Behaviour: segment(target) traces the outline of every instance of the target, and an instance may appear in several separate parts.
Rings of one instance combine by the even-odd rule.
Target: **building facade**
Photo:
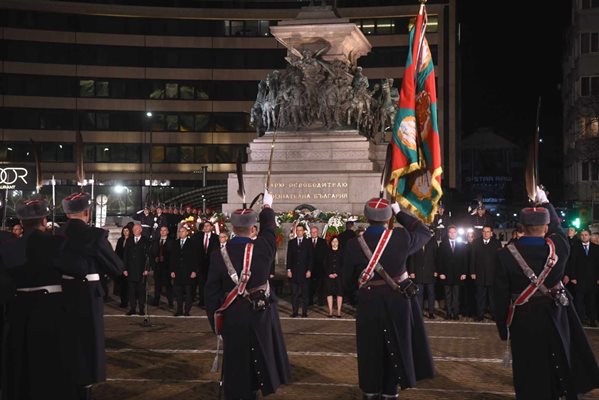
[[[5,0],[0,5],[0,32],[2,39],[0,139],[0,161],[4,164],[33,164],[32,139],[40,148],[45,195],[49,193],[48,182],[54,175],[59,196],[78,189],[74,170],[76,132],[82,132],[86,178],[94,177],[96,193],[108,195],[108,214],[130,214],[147,202],[177,202],[178,195],[195,189],[202,193],[202,175],[206,171],[208,207],[217,207],[226,200],[226,189],[220,190],[238,160],[245,161],[247,144],[257,136],[250,123],[249,112],[257,94],[258,82],[274,69],[284,68],[286,50],[270,35],[269,28],[281,20],[293,18],[307,2],[152,1],[143,7],[132,1],[113,1],[109,3],[32,0]],[[408,50],[408,25],[418,9],[417,1],[336,1],[338,14],[358,24],[373,46],[372,52],[358,61],[372,84],[390,76],[399,87]],[[429,26],[428,37],[437,71],[439,122],[441,132],[446,186],[454,189],[459,181],[456,165],[458,120],[455,5],[453,0],[428,2]],[[23,193],[14,190],[8,196],[9,210]]]
[[[572,0],[571,24],[567,34],[567,44],[563,67],[563,79],[562,94],[564,109],[564,141],[565,171],[564,175],[566,199],[572,202],[573,208],[578,210],[581,220],[588,222],[599,221],[599,0]]]

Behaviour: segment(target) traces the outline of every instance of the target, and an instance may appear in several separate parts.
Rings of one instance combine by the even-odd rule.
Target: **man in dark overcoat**
[[[460,293],[468,271],[468,249],[465,243],[458,240],[457,228],[453,225],[448,227],[446,238],[441,241],[437,255],[437,260],[438,276],[441,282],[444,286],[445,295],[446,319],[459,320],[460,298]]]
[[[167,226],[161,226],[157,237],[152,241],[151,254],[151,258],[154,275],[154,298],[151,305],[155,306],[159,306],[163,286],[166,290],[166,295],[169,307],[173,307],[173,289],[170,274],[170,263],[175,244],[175,240],[169,236],[169,230]]]
[[[77,400],[78,396],[75,373],[73,346],[71,333],[65,308],[65,299],[61,284],[61,276],[65,272],[60,262],[60,249],[62,245],[62,238],[45,232],[49,210],[46,200],[22,200],[17,206],[17,215],[25,228],[23,237],[4,244],[0,248],[0,267],[3,283],[0,297],[7,306],[7,324],[5,328],[2,379],[2,384],[0,396],[3,400],[28,400],[57,399]]]
[[[80,387],[80,399],[91,399],[91,385],[106,381],[106,358],[105,354],[103,290],[100,281],[100,276],[105,275],[113,277],[120,276],[123,270],[123,263],[113,250],[108,240],[108,232],[102,229],[89,226],[91,198],[88,193],[81,192],[70,195],[62,200],[62,206],[68,220],[60,231],[65,238],[63,253],[63,263],[73,270],[82,270],[86,275],[81,279],[69,274],[64,274],[62,283],[69,313],[71,327],[76,337],[74,344],[77,358],[77,382]]]
[[[290,281],[292,296],[292,312],[291,317],[294,318],[298,316],[299,304],[299,297],[301,293],[302,317],[307,317],[307,311],[310,293],[309,282],[312,272],[312,247],[309,240],[304,237],[304,225],[298,224],[296,228],[296,238],[289,240],[287,248],[287,275]]]
[[[496,254],[498,250],[502,248],[501,242],[493,237],[493,228],[490,226],[484,226],[482,230],[482,236],[473,241],[471,250],[469,270],[470,276],[474,283],[476,303],[476,312],[474,320],[482,322],[487,305],[493,319],[494,317],[494,298],[493,291],[496,263]]]
[[[575,288],[575,306],[580,318],[593,327],[597,326],[596,318],[597,320],[596,298],[598,286],[597,283],[599,279],[599,246],[590,241],[590,232],[586,229],[582,229],[580,236],[580,241],[575,242],[571,250],[569,262],[571,269],[570,274],[570,282]]]
[[[130,309],[126,315],[134,315],[136,312],[136,307],[139,303],[139,315],[145,315],[147,277],[149,273],[149,255],[150,243],[148,238],[142,235],[142,228],[140,224],[135,224],[132,229],[132,235],[128,240],[130,241],[129,245],[125,247],[125,258],[124,256],[125,271],[122,273],[127,277]]]
[[[434,312],[435,292],[435,279],[437,275],[436,270],[436,256],[438,248],[436,237],[432,236],[424,246],[420,248],[413,254],[408,257],[407,267],[411,278],[418,287],[418,293],[417,297],[421,308],[424,307],[424,294],[427,293],[428,312],[428,316],[431,320],[435,318]]]
[[[199,257],[199,274],[196,281],[199,288],[199,298],[198,305],[203,308],[205,296],[204,291],[210,267],[211,253],[220,248],[218,237],[218,235],[212,232],[213,227],[211,222],[207,221],[202,223],[202,231],[195,235],[192,239],[196,240],[196,244]]]
[[[179,228],[178,240],[174,244],[170,261],[170,276],[174,282],[174,289],[177,306],[175,316],[189,316],[193,300],[193,295],[192,291],[198,274],[199,266],[199,254],[192,239],[188,237],[189,232],[185,225]]]
[[[264,207],[259,216],[260,228],[258,236],[254,241],[250,237],[250,228],[256,224],[257,214],[252,210],[244,209],[235,211],[230,218],[235,236],[225,246],[239,283],[243,281],[242,271],[245,255],[249,253],[251,276],[242,295],[236,296],[230,306],[222,312],[222,324],[219,331],[223,341],[223,383],[225,400],[240,399],[255,400],[259,389],[264,396],[275,392],[280,385],[290,381],[290,368],[275,300],[270,294],[268,282],[270,269],[276,250],[275,227],[275,215],[272,209],[272,196],[265,190],[263,203]],[[237,289],[223,258],[223,250],[212,252],[211,259],[211,266],[206,287],[206,310],[211,326],[215,329],[215,312],[222,307],[225,294]]]
[[[356,331],[358,362],[359,384],[365,399],[393,399],[398,397],[398,385],[402,388],[414,387],[417,380],[433,377],[434,372],[431,352],[425,330],[420,307],[416,299],[406,294],[396,291],[375,272],[359,289],[356,316]],[[409,280],[406,265],[407,257],[415,252],[427,243],[431,237],[429,229],[413,216],[401,211],[395,202],[392,207],[387,200],[375,198],[368,201],[365,206],[364,213],[370,224],[363,236],[367,246],[373,254],[383,235],[389,235],[388,243],[380,256],[379,263],[394,282],[402,288],[409,288],[413,283]],[[345,286],[357,287],[359,283],[351,277],[361,276],[369,261],[361,246],[358,237],[348,241],[344,257]],[[393,214],[402,226],[387,232],[387,223]]]
[[[315,294],[316,296],[316,301],[318,305],[325,305],[324,282],[324,261],[329,248],[325,239],[319,237],[319,232],[318,227],[314,226],[310,228],[310,236],[309,240],[312,247],[312,275],[310,281],[310,294],[309,305],[313,304]]]
[[[570,249],[567,239],[560,226],[558,216],[542,190],[537,187],[536,202],[540,207],[523,209],[520,214],[520,221],[524,227],[525,235],[513,244],[513,249],[522,257],[524,262],[532,271],[526,273],[508,247],[499,250],[495,282],[496,322],[501,340],[509,340],[511,345],[513,378],[517,399],[544,399],[551,400],[564,399],[571,400],[578,399],[578,393],[584,393],[599,386],[599,369],[593,352],[572,304],[571,296],[563,288],[561,281]],[[520,301],[523,293],[531,294],[525,302],[515,307],[510,326],[508,318],[511,303]],[[545,293],[535,288],[540,284],[540,277],[547,275],[542,283],[549,292]],[[550,259],[552,247],[557,258]]]

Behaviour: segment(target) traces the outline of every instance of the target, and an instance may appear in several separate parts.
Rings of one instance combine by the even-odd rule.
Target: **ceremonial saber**
[[[276,138],[277,126],[279,124],[275,124],[275,128],[273,131],[273,135],[272,139],[270,152],[269,163],[267,172],[267,176],[265,186],[265,190],[269,190],[270,187],[272,167],[272,163],[274,154],[275,142]],[[250,205],[250,208],[252,208],[264,193],[259,193],[259,194],[255,196]]]
[[[536,127],[533,139],[529,149],[527,163],[525,171],[525,185],[528,197],[531,202],[534,202],[536,194],[536,188],[539,182],[538,169],[538,164],[539,152],[538,145],[539,141],[540,125],[541,96],[539,96],[537,107],[536,122]]]

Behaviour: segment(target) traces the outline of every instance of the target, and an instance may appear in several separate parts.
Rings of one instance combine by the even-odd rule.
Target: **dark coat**
[[[348,241],[356,237],[356,235],[357,235],[355,231],[350,229],[347,229],[338,235],[339,245],[341,250],[345,250],[344,249]]]
[[[180,240],[177,240],[172,247],[172,252],[170,260],[170,271],[175,273],[174,284],[177,285],[191,285],[195,282],[195,278],[191,278],[192,271],[198,274],[199,270],[199,256],[196,245],[190,237],[188,237],[185,242],[184,246],[181,249]]]
[[[306,272],[312,270],[312,264],[313,260],[312,251],[312,246],[311,241],[305,238],[302,241],[301,246],[298,246],[298,238],[289,240],[287,248],[287,270],[291,271],[292,275],[291,279],[295,282],[303,282],[306,278]]]
[[[280,385],[288,382],[290,378],[290,369],[276,305],[271,296],[271,303],[264,311],[255,311],[247,300],[238,297],[223,314],[223,325],[221,333],[223,338],[223,373],[225,398],[248,398],[255,387],[259,387],[264,395],[275,392]],[[251,268],[251,277],[247,285],[248,290],[265,284],[268,280],[271,265],[276,252],[275,227],[275,215],[272,209],[266,207],[260,214],[260,231],[258,237],[253,241],[254,247]],[[205,301],[208,318],[214,330],[214,313],[221,305],[226,294],[236,286],[229,276],[220,251],[211,254],[211,265],[205,290]],[[246,244],[250,242],[249,238],[235,237],[226,245],[232,262],[239,277],[243,264],[243,256]]]
[[[149,271],[149,259],[150,241],[142,235],[136,245],[134,236],[129,237],[128,242],[129,242],[125,247],[125,255],[124,259],[125,269],[128,274],[126,279],[130,282],[141,282],[143,279],[143,271]]]
[[[117,241],[116,246],[114,251],[119,258],[124,261],[125,247],[127,246],[128,242],[126,241],[124,236],[121,236]]]
[[[325,239],[321,238],[317,238],[316,244],[315,246],[313,242],[313,238],[308,238],[308,239],[312,248],[312,271],[313,277],[319,278],[323,273],[325,260],[329,247]]]
[[[573,267],[574,256],[571,251],[567,261],[564,275],[570,277],[575,272],[573,271],[574,265]],[[570,249],[575,249],[577,245],[581,245],[581,241],[576,234],[574,237],[570,238],[568,236],[568,240],[570,247]]]
[[[438,275],[442,274],[446,276],[446,280],[440,280],[440,282],[446,285],[455,285],[464,283],[460,279],[460,275],[467,275],[468,271],[468,261],[469,257],[468,250],[468,246],[462,242],[456,241],[454,252],[452,252],[449,240],[447,237],[441,241],[437,254],[437,269]]]
[[[67,323],[68,316],[65,310],[64,292],[51,294],[35,293],[21,293],[15,296],[13,291],[12,301],[8,305],[4,339],[3,370],[2,399],[11,400],[31,399],[36,400],[54,398],[59,399],[77,399],[75,379],[75,356],[72,345],[74,338]],[[2,275],[10,279],[14,287],[26,288],[61,284],[63,270],[60,264],[60,248],[62,244],[62,238],[35,230],[24,233],[23,237],[4,245],[0,249]]]
[[[161,252],[160,235],[158,238],[152,241],[150,253],[151,255],[150,262],[155,273],[164,270],[169,271],[171,267],[170,261],[174,250],[176,245],[176,241],[170,237],[167,237],[165,241]]]
[[[340,248],[334,252],[331,247],[327,247],[324,264],[323,277],[325,285],[325,291],[327,296],[342,296],[343,290],[343,267],[344,269],[343,250]],[[337,277],[333,279],[328,276],[332,274],[337,274]]]
[[[420,248],[414,253],[408,257],[407,266],[409,274],[415,274],[414,282],[421,284],[431,284],[435,282],[436,262],[436,256],[438,248],[436,237],[432,237],[424,246]]]
[[[70,328],[76,335],[78,382],[81,386],[106,381],[106,366],[104,328],[104,305],[103,298],[105,294],[99,281],[88,281],[84,279],[62,280],[63,288],[67,302],[70,320]],[[85,275],[90,274],[108,275],[112,277],[121,276],[123,269],[123,263],[114,252],[107,238],[108,232],[99,228],[91,227],[80,220],[71,219],[64,226],[65,243],[62,258],[63,264],[71,271],[79,271]]]
[[[523,399],[556,399],[561,392],[558,388],[560,378],[569,393],[568,399],[575,398],[575,393],[583,393],[599,386],[599,371],[595,357],[573,307],[571,297],[569,306],[556,306],[552,298],[541,295],[533,297],[525,304],[516,308],[510,334],[513,362],[513,374],[516,397]],[[506,247],[497,252],[498,259],[495,282],[495,304],[498,330],[502,341],[507,339],[506,319],[511,301],[521,293],[531,283]],[[549,236],[555,244],[558,261],[552,269],[544,283],[548,288],[556,285],[562,278],[570,249],[567,239],[560,227],[558,216],[551,204],[543,204],[550,212]],[[516,242],[516,247],[537,277],[543,269],[549,251],[544,239],[524,236]]]
[[[195,246],[198,252],[200,273],[203,278],[204,283],[207,278],[210,267],[211,254],[216,250],[219,250],[220,248],[218,237],[215,233],[211,233],[208,242],[208,249],[205,248],[204,243],[205,235],[203,231],[193,236],[193,238],[196,242]]]
[[[476,274],[476,278],[475,283],[479,285],[488,286],[493,286],[494,282],[497,256],[496,258],[497,251],[502,248],[501,242],[494,238],[490,238],[488,244],[485,245],[482,237],[474,240],[472,244],[470,256],[469,273],[472,274]]]
[[[576,287],[583,291],[596,290],[599,277],[599,245],[589,242],[589,250],[588,255],[585,254],[582,242],[578,241],[575,246],[571,249],[570,259],[571,267],[571,274],[570,279],[578,280],[577,281]]]
[[[356,331],[360,388],[366,392],[376,392],[381,390],[382,377],[387,376],[404,388],[414,386],[417,380],[433,377],[434,373],[432,357],[422,318],[421,308],[415,298],[408,299],[403,295],[393,291],[386,285],[365,287],[359,288],[356,316]],[[402,227],[394,229],[387,246],[381,257],[379,262],[391,277],[397,277],[407,271],[406,264],[407,257],[429,242],[431,235],[427,227],[411,215],[400,211],[395,217]],[[344,257],[344,267],[346,290],[351,291],[358,285],[353,278],[366,267],[369,260],[362,251],[357,238],[348,241]],[[372,252],[384,231],[384,227],[369,227],[363,235]],[[389,363],[402,367],[388,371]],[[373,281],[383,279],[375,273]]]

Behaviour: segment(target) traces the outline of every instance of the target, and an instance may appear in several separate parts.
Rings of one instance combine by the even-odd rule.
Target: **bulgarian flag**
[[[391,173],[387,188],[390,193],[402,207],[409,210],[426,224],[431,222],[437,210],[437,205],[442,195],[441,182],[442,173],[439,134],[437,119],[437,104],[434,69],[431,54],[425,35],[427,19],[425,6],[422,2],[416,21],[410,32],[410,47],[406,63],[400,94],[399,105],[393,126],[391,168]]]

